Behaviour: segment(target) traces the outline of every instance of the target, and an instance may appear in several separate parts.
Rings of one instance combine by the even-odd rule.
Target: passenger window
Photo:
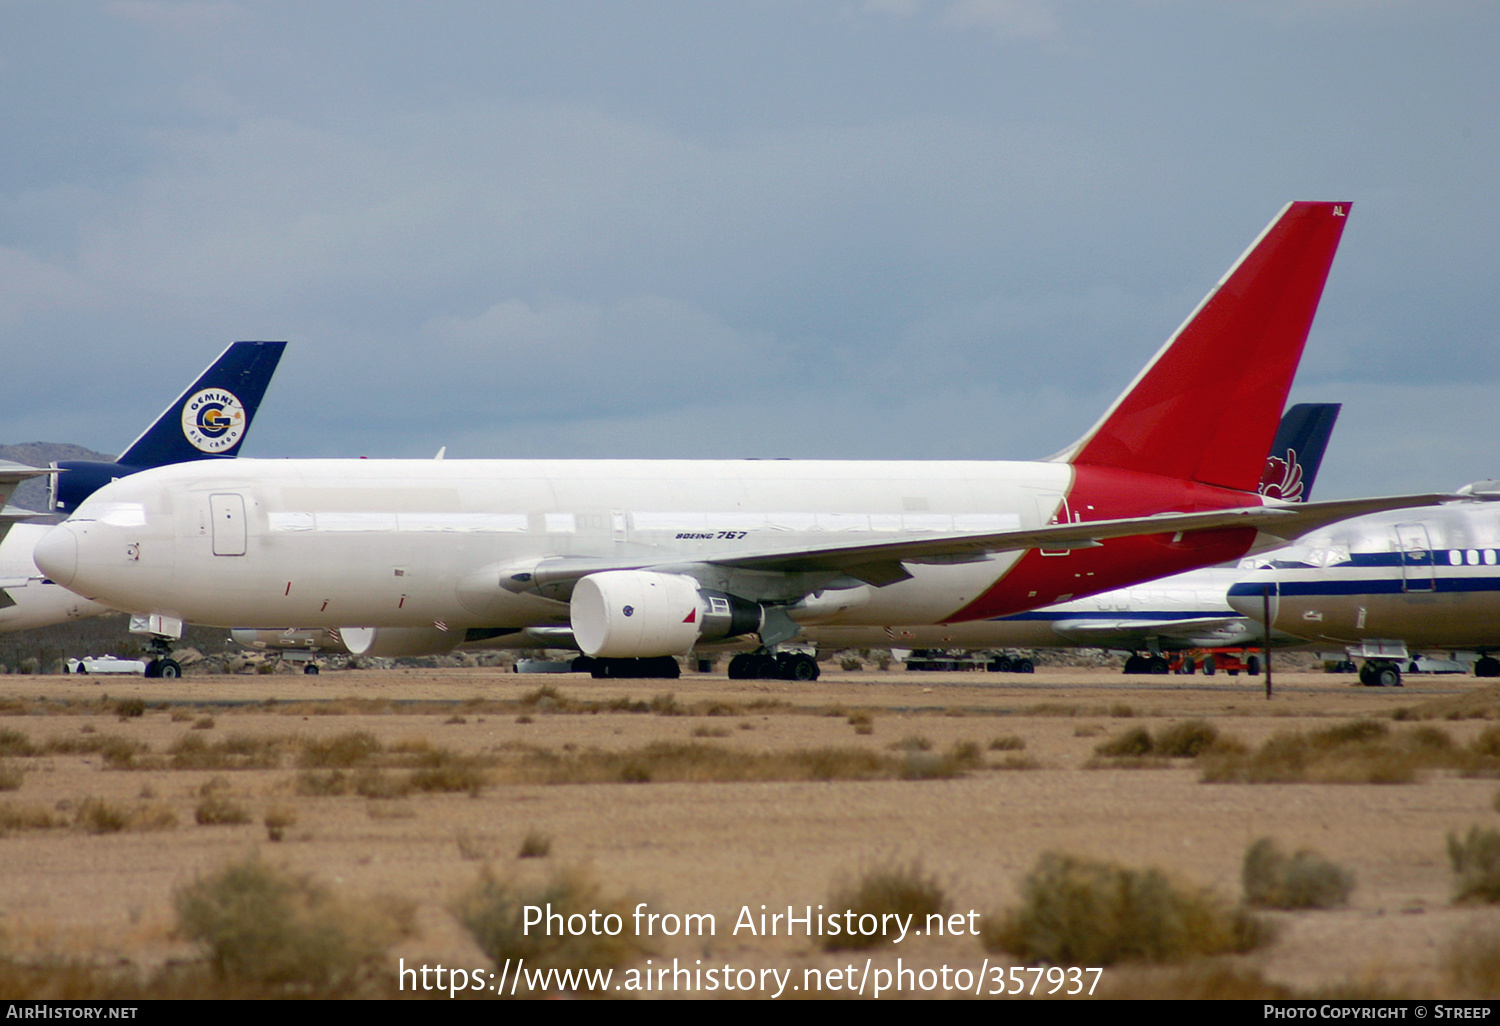
[[[1496,554],[1495,550],[1485,550],[1484,555],[1484,561],[1486,565],[1496,565]]]
[[[1479,555],[1478,550],[1468,550],[1466,553],[1466,564],[1471,565],[1479,565]]]
[[[1461,565],[1463,558],[1462,553],[1458,550],[1449,550],[1449,559],[1450,565],[1457,566]]]

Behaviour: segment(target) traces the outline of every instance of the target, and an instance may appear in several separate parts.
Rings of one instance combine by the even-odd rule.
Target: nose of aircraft
[[[65,587],[73,583],[77,570],[77,536],[69,525],[61,524],[40,539],[34,551],[34,559],[37,566],[50,580]]]
[[[1231,586],[1227,595],[1228,604],[1240,614],[1261,622],[1266,618],[1266,591],[1269,587],[1269,605],[1270,619],[1274,624],[1279,611],[1279,600],[1278,589],[1275,583],[1268,580],[1252,580],[1241,581]]]

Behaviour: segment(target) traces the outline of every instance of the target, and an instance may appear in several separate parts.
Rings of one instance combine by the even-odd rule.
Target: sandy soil
[[[1244,849],[1259,836],[1273,836],[1287,850],[1310,847],[1354,871],[1358,885],[1346,910],[1272,914],[1284,927],[1276,945],[1244,959],[1267,978],[1305,989],[1376,980],[1392,987],[1433,987],[1444,947],[1457,935],[1500,923],[1492,908],[1453,907],[1445,838],[1474,824],[1495,826],[1495,782],[1434,773],[1407,785],[1213,785],[1187,765],[1152,770],[1084,769],[1096,744],[1128,727],[1202,716],[1253,745],[1280,731],[1322,726],[1479,691],[1474,678],[1408,676],[1404,689],[1383,691],[1324,674],[1277,674],[1275,697],[1267,701],[1260,678],[1122,678],[1117,671],[1045,669],[1030,677],[986,674],[829,673],[812,686],[688,674],[678,681],[595,681],[579,675],[535,676],[457,669],[327,672],[321,676],[191,676],[175,680],[0,677],[0,727],[23,731],[34,743],[91,732],[139,739],[160,754],[208,714],[215,723],[200,736],[372,733],[388,745],[417,739],[478,754],[508,745],[618,749],[728,726],[702,741],[749,751],[866,744],[881,749],[917,735],[939,748],[1018,735],[1037,769],[983,769],[949,780],[828,783],[681,783],[490,786],[476,796],[420,793],[394,800],[297,795],[295,766],[228,772],[106,769],[100,755],[47,755],[0,760],[25,771],[20,788],[0,795],[0,804],[70,810],[87,795],[170,806],[179,824],[172,829],[93,835],[75,829],[21,830],[0,837],[0,933],[13,956],[66,953],[152,968],[193,951],[171,935],[173,890],[255,848],[352,896],[400,895],[417,902],[419,934],[391,951],[408,964],[487,965],[448,909],[487,864],[500,875],[537,880],[557,866],[585,866],[607,891],[628,892],[657,912],[714,914],[715,938],[657,938],[653,960],[709,960],[753,967],[845,964],[855,958],[824,953],[806,937],[731,935],[742,906],[774,911],[828,902],[836,881],[885,862],[917,859],[944,883],[955,910],[986,917],[1015,902],[1025,874],[1046,850],[1167,869],[1237,900]],[[572,714],[507,706],[544,682],[579,700],[646,699],[669,690],[683,707],[725,703],[738,715]],[[879,950],[877,964],[979,967],[987,956],[976,937],[926,938]],[[193,820],[200,787],[217,774],[254,816],[250,825],[202,827]],[[281,843],[270,843],[261,817],[272,804],[295,809],[296,821]],[[518,860],[521,839],[533,829],[552,838],[550,858]],[[151,703],[145,716],[121,721],[111,703],[130,696]],[[1479,720],[1440,722],[1460,744],[1486,726]],[[869,711],[875,732],[859,737],[844,714]],[[748,711],[761,698],[788,704]]]

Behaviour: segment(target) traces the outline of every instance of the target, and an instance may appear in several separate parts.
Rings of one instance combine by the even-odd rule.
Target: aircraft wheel
[[[1034,672],[1034,664],[1032,660],[1027,658],[1021,658],[1014,663],[1014,672],[1025,674],[1029,674]]]
[[[1476,661],[1474,671],[1476,676],[1483,677],[1495,677],[1500,676],[1500,661],[1491,656],[1486,655]]]
[[[161,661],[153,659],[146,664],[143,676],[147,678],[158,678],[162,676]]]
[[[572,660],[570,664],[570,672],[581,673],[591,672],[594,668],[597,661],[590,657],[580,655]]]
[[[1008,655],[1003,655],[989,663],[987,669],[993,672],[1013,672],[1014,668],[1013,662]]]
[[[320,671],[318,666],[314,664],[307,664],[302,671],[306,675],[318,675]]]
[[[1163,675],[1168,673],[1170,668],[1168,661],[1164,658],[1159,656],[1153,656],[1147,662],[1147,667],[1146,672],[1152,675]]]
[[[742,653],[734,656],[730,659],[727,670],[728,679],[753,679],[753,657],[747,653]]]
[[[180,665],[174,660],[168,658],[159,661],[159,671],[157,677],[175,679],[182,677],[182,670]]]
[[[783,679],[794,681],[810,682],[818,679],[820,671],[816,660],[805,654],[800,653],[778,659],[778,665]]]
[[[650,659],[640,659],[640,676],[662,679],[676,679],[680,677],[681,669],[679,664],[673,656],[664,656]]]
[[[1124,664],[1123,671],[1124,674],[1140,674],[1145,672],[1145,661],[1140,656],[1132,655],[1127,658]]]

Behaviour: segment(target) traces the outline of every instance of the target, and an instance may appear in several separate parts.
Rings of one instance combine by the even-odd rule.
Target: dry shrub
[[[1154,756],[1160,758],[1195,758],[1209,751],[1236,747],[1238,743],[1221,737],[1217,728],[1206,720],[1194,719],[1174,724],[1153,735],[1144,727],[1135,727],[1096,747],[1095,752],[1098,756],[1127,759]]]
[[[961,770],[950,756],[909,753],[925,757],[929,761],[918,767],[912,766],[909,757],[893,756],[863,748],[828,747],[777,752],[745,752],[703,743],[654,742],[637,749],[556,753],[542,748],[524,751],[520,760],[503,767],[498,771],[505,780],[556,784],[575,783],[720,782],[745,781],[913,779],[956,775]]]
[[[868,870],[856,881],[842,880],[830,896],[828,907],[835,917],[851,911],[856,921],[865,914],[880,917],[889,914],[908,917],[914,929],[924,929],[929,915],[946,913],[950,904],[945,892],[935,876],[925,874],[919,862],[913,861],[906,864],[891,864]],[[861,949],[875,946],[893,939],[882,932],[870,934],[855,933],[824,937],[823,945],[826,950]]]
[[[1047,852],[1043,854],[1023,885],[1023,905],[989,922],[983,930],[986,949],[1064,965],[1102,966],[1124,961],[1177,962],[1196,956],[1248,951],[1270,941],[1268,927],[1241,910],[1228,908],[1209,890],[1180,885],[1156,868],[1139,870]]]
[[[329,996],[348,990],[376,968],[387,945],[411,933],[412,907],[393,900],[345,903],[311,878],[266,864],[256,854],[178,890],[174,896],[180,935],[201,945],[219,978]]]
[[[703,738],[722,738],[731,736],[732,732],[729,727],[717,726],[712,727],[704,725],[695,727],[692,733],[692,737]]]
[[[1216,746],[1220,741],[1219,731],[1213,724],[1201,719],[1194,719],[1173,724],[1155,736],[1153,748],[1155,754],[1171,758],[1194,758]]]
[[[297,822],[297,814],[295,808],[289,805],[279,804],[273,804],[267,810],[263,819],[263,823],[267,830],[268,839],[273,842],[282,842],[286,830]]]
[[[50,810],[41,805],[18,805],[7,801],[0,803],[0,837],[15,831],[28,830],[49,829],[62,825]]]
[[[1460,903],[1500,903],[1500,832],[1472,826],[1463,841],[1450,833],[1447,840],[1448,853],[1455,877],[1454,901]]]
[[[149,744],[118,735],[100,734],[91,734],[83,737],[57,737],[48,740],[43,747],[45,752],[60,754],[99,754],[109,768],[122,769],[154,768],[147,762],[138,758],[149,751]]]
[[[14,791],[19,789],[24,781],[24,772],[20,767],[7,763],[0,763],[0,791]]]
[[[168,748],[169,764],[172,769],[191,770],[231,770],[276,768],[280,763],[280,750],[284,739],[273,737],[251,737],[243,735],[233,735],[212,743],[200,734],[184,734]]]
[[[550,855],[552,843],[551,838],[537,830],[533,829],[527,832],[518,851],[518,858],[543,858]]]
[[[1393,735],[1387,724],[1364,719],[1310,733],[1277,734],[1252,753],[1218,745],[1199,758],[1204,782],[1276,783],[1407,783],[1415,780],[1418,769],[1454,765],[1459,756],[1446,735],[1429,727]]]
[[[410,774],[409,783],[413,789],[429,792],[466,792],[474,795],[490,783],[489,773],[477,759],[459,755],[449,750],[439,748],[427,753],[421,758],[419,767]]]
[[[121,721],[144,716],[146,709],[146,704],[143,699],[138,698],[120,699],[115,705],[115,713]]]
[[[35,755],[38,750],[25,733],[8,727],[0,727],[0,756],[10,756],[25,757]]]
[[[175,813],[166,805],[141,803],[133,805],[91,796],[83,799],[75,809],[74,825],[90,834],[100,834],[127,831],[149,831],[171,829],[177,825]]]
[[[240,825],[250,822],[251,818],[247,809],[232,799],[229,794],[230,788],[227,780],[221,777],[215,777],[201,786],[199,790],[200,799],[195,809],[195,821],[200,825]]]
[[[1345,905],[1354,885],[1353,873],[1305,849],[1288,858],[1270,837],[1256,840],[1247,850],[1242,869],[1242,881],[1246,903],[1255,907],[1282,909],[1323,909]]]
[[[383,750],[381,743],[375,736],[366,731],[351,731],[323,740],[312,739],[305,741],[298,759],[299,766],[308,769],[350,768],[366,764]]]
[[[407,797],[414,788],[410,778],[389,774],[374,768],[366,768],[358,771],[351,780],[354,793],[366,798],[387,800]]]
[[[199,730],[206,730],[213,729],[216,724],[215,718],[211,715],[203,715],[194,722],[192,729]]]
[[[454,903],[453,912],[481,949],[498,966],[512,959],[525,959],[528,970],[614,969],[628,964],[646,953],[630,924],[635,901],[629,897],[606,894],[584,869],[559,870],[541,887],[527,887],[497,879],[485,868],[477,882]],[[552,924],[551,937],[543,924],[525,928],[524,907],[532,906],[561,916],[564,924],[575,913],[588,918],[596,909],[601,926],[610,914],[619,915],[622,927],[615,936],[589,931],[574,936]]]
[[[1147,728],[1138,726],[1132,728],[1113,738],[1096,746],[1094,751],[1098,755],[1108,757],[1136,757],[1150,755],[1153,750],[1153,740]]]
[[[993,738],[989,743],[988,748],[993,751],[1017,751],[1026,748],[1026,740],[1016,735],[1006,735]]]
[[[1478,998],[1492,998],[1500,996],[1500,931],[1490,929],[1457,935],[1444,949],[1441,962],[1443,970],[1455,986],[1466,995]]]

